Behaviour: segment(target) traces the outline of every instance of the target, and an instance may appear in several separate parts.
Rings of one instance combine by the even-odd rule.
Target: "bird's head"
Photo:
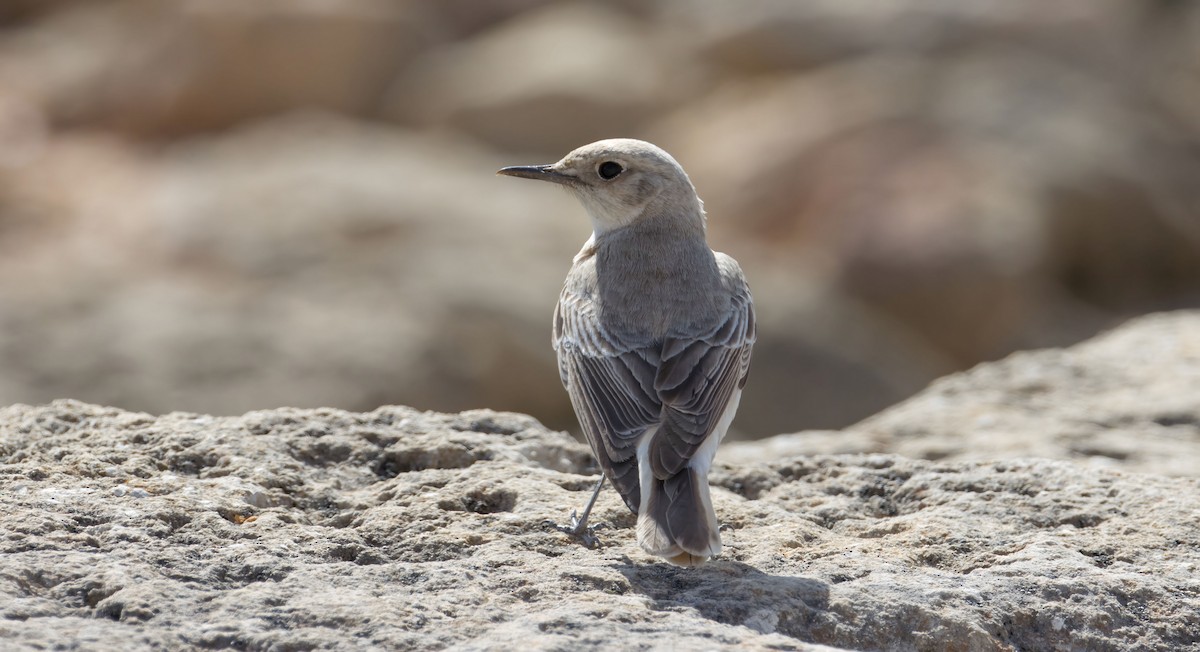
[[[625,227],[639,220],[667,214],[677,219],[692,219],[703,230],[703,214],[702,205],[685,171],[667,152],[648,142],[632,139],[608,139],[589,144],[572,151],[555,164],[505,167],[497,172],[502,175],[550,181],[564,186],[577,196],[590,217],[597,235]]]

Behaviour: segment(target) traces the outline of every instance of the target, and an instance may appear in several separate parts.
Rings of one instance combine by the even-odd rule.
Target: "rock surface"
[[[816,431],[777,436],[758,442],[727,443],[721,457],[729,462],[764,460],[821,453],[895,453],[908,457],[935,460],[978,461],[1032,456],[1079,461],[1091,465],[1178,476],[1200,476],[1200,311],[1151,314],[1074,347],[1025,352],[938,380],[922,393],[875,416],[842,431]]]
[[[448,415],[387,406],[368,413],[282,408],[226,418],[176,412],[159,417],[65,400],[46,405],[0,407],[0,534],[0,639],[7,649],[558,649],[1200,650],[1200,480],[1032,458],[995,461],[915,460],[892,454],[787,456],[759,443],[766,460],[750,460],[745,447],[713,469],[714,501],[724,528],[725,553],[699,570],[673,568],[639,552],[631,517],[611,490],[603,493],[595,513],[604,547],[588,551],[544,523],[582,505],[596,472],[586,447],[526,416],[482,410]],[[1129,442],[1176,441],[1182,461],[1198,433],[1193,376],[1200,366],[1195,341],[1170,336],[1195,328],[1195,314],[1149,318],[1070,351],[1025,354],[939,383],[929,394],[859,427],[901,430],[900,421],[963,434],[964,451],[990,435],[1010,442],[978,453],[1011,456],[1021,444],[1035,454],[1079,454],[1053,434],[1087,414]],[[1192,375],[1143,375],[1142,369],[1186,367]],[[1141,390],[1145,401],[1119,400],[1119,385]],[[1027,387],[1031,410],[1008,397]],[[1149,468],[1133,455],[1113,463]],[[995,420],[977,424],[962,416],[986,414]],[[1061,446],[1035,446],[1038,433]]]

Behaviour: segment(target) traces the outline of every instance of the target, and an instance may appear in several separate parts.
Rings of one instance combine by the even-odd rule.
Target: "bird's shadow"
[[[653,609],[670,610],[692,607],[706,618],[725,624],[745,626],[762,633],[778,633],[808,642],[815,642],[823,637],[821,632],[828,623],[829,584],[817,580],[792,576],[771,575],[742,562],[715,560],[695,568],[681,568],[662,563],[645,564],[635,562],[626,557],[614,565],[634,590],[651,598]]]

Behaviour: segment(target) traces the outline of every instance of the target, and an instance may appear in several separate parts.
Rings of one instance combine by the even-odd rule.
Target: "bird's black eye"
[[[607,161],[600,164],[597,170],[599,175],[602,179],[609,180],[613,179],[623,171],[623,167],[618,163],[611,161]]]

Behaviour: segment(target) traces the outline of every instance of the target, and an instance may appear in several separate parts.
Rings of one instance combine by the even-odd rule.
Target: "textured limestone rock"
[[[530,417],[484,411],[445,415],[389,406],[369,413],[279,408],[226,419],[179,412],[158,417],[61,400],[43,408],[18,405],[0,409],[0,533],[0,639],[11,648],[462,649],[690,649],[1103,650],[1187,650],[1200,640],[1200,488],[1195,480],[1080,467],[1063,461],[927,462],[886,455],[822,456],[718,467],[713,501],[725,527],[726,552],[720,560],[692,571],[661,564],[636,549],[632,518],[609,490],[593,516],[609,525],[600,550],[586,550],[545,525],[583,502],[595,472],[586,450],[565,434],[546,430]]]
[[[1134,320],[1108,333],[1071,348],[1024,352],[940,380],[920,394],[844,431],[804,432],[754,442],[725,445],[722,455],[728,461],[768,460],[824,452],[887,452],[931,460],[987,460],[1032,456],[1080,461],[1092,465],[1180,476],[1200,476],[1200,311],[1157,314]]]

